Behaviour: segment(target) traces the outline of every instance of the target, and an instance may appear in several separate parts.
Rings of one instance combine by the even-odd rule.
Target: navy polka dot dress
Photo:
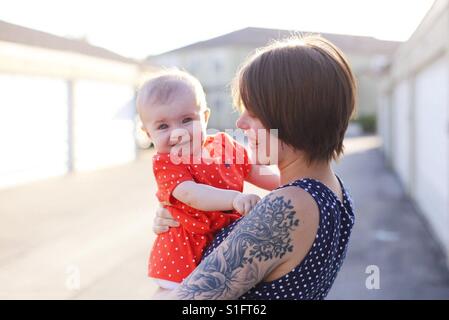
[[[310,194],[317,203],[320,214],[320,219],[316,237],[311,249],[299,265],[282,277],[270,282],[260,282],[238,299],[248,300],[283,300],[288,299],[301,300],[324,299],[327,295],[335,279],[345,257],[351,232],[354,222],[354,214],[352,201],[341,180],[337,177],[341,184],[343,195],[343,203],[339,199],[335,193],[322,183],[316,180],[307,178],[279,187],[296,186],[301,188]],[[219,233],[206,252],[203,258],[209,255],[228,235],[241,220],[237,220]]]

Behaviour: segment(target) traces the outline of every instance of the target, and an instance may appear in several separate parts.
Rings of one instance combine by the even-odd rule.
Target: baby
[[[173,289],[194,270],[201,260],[202,254],[217,232],[249,212],[260,199],[256,194],[242,194],[244,180],[270,191],[279,186],[279,176],[275,174],[261,174],[260,166],[250,164],[247,152],[244,147],[224,133],[206,136],[206,128],[210,113],[203,88],[196,78],[184,71],[173,69],[161,72],[144,84],[140,90],[137,99],[137,109],[142,122],[142,128],[153,143],[156,153],[153,158],[153,169],[158,189],[156,195],[159,200],[179,223],[180,227],[170,229],[156,238],[149,259],[148,275],[163,289]]]

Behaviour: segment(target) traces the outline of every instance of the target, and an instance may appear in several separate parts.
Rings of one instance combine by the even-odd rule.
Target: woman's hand
[[[156,211],[156,215],[153,222],[153,232],[157,234],[160,234],[168,231],[170,226],[171,227],[178,227],[181,225],[175,220],[174,220],[171,214],[167,209],[162,206],[160,206]]]

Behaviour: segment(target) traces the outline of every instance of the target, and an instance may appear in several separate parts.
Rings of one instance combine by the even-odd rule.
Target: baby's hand
[[[257,195],[253,194],[245,194],[241,193],[235,197],[233,201],[233,205],[234,209],[240,213],[240,214],[245,215],[250,212],[250,211],[257,203],[260,199],[261,198]]]

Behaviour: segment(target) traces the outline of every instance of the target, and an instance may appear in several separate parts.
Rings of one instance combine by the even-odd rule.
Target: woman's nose
[[[236,127],[239,128],[243,130],[245,130],[249,129],[249,126],[245,115],[243,114],[242,113],[238,119],[237,119],[236,123]]]

